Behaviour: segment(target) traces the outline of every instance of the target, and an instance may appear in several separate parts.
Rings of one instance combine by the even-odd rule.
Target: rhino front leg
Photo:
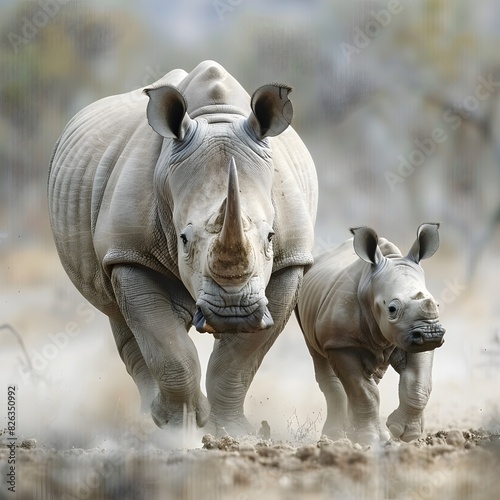
[[[379,421],[379,393],[377,384],[372,374],[367,371],[363,356],[364,351],[356,348],[329,349],[326,354],[334,372],[339,378],[347,395],[351,431],[348,435],[352,440],[364,444],[369,444],[379,441],[381,435]]]
[[[133,379],[138,388],[141,398],[141,413],[149,413],[152,401],[158,392],[158,386],[147,365],[137,343],[133,333],[128,326],[124,318],[119,313],[110,318],[110,322],[117,348],[129,374]]]
[[[302,281],[303,267],[294,267],[281,270],[273,275],[266,289],[266,295],[269,301],[268,307],[274,321],[274,325],[266,330],[249,333],[227,334],[222,334],[220,340],[216,341],[207,367],[207,393],[211,408],[210,424],[213,432],[219,435],[227,433],[233,436],[243,435],[253,432],[254,428],[248,421],[244,414],[244,401],[251,382],[265,355],[285,326],[296,304],[299,289]]]
[[[158,387],[158,392],[151,404],[151,415],[157,426],[181,426],[185,422],[195,421],[200,428],[207,422],[209,415],[209,403],[200,390],[201,371],[195,346],[187,333],[191,320],[191,313],[188,309],[190,297],[180,284],[174,283],[158,273],[143,267],[119,265],[112,269],[112,285],[121,311],[129,328],[132,332],[147,366]]]
[[[407,442],[420,437],[423,431],[423,412],[427,404],[432,388],[432,368],[434,351],[429,351],[417,353],[407,353],[399,349],[391,357],[391,364],[400,375],[399,388],[399,407],[388,417],[387,426],[393,436]]]

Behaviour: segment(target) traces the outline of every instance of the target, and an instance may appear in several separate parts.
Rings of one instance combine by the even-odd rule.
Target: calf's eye
[[[400,312],[401,306],[400,302],[396,299],[390,302],[387,308],[389,319],[394,320],[397,318]]]

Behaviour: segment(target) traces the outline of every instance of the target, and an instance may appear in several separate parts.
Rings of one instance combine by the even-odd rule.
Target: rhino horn
[[[228,188],[226,201],[224,209],[224,217],[221,230],[212,247],[210,258],[210,269],[215,280],[222,286],[237,286],[246,283],[253,273],[254,255],[252,248],[244,230],[237,170],[234,158],[232,158],[229,167]]]
[[[219,238],[222,247],[234,250],[241,246],[245,238],[242,219],[242,214],[238,178],[235,161],[234,158],[231,158],[229,168],[228,190],[227,195],[224,219]]]
[[[438,305],[436,301],[432,298],[429,298],[422,300],[420,304],[420,308],[425,317],[428,318],[432,319],[438,317],[439,313]]]

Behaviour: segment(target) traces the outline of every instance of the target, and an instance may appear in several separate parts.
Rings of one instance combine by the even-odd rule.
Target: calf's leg
[[[399,407],[388,417],[387,426],[393,436],[407,442],[420,437],[423,431],[423,412],[427,404],[432,388],[432,368],[434,351],[429,351],[417,353],[407,353],[401,350],[397,350],[393,354],[390,361],[395,370],[400,374],[399,389]]]
[[[332,368],[328,359],[310,347],[306,340],[310,352],[313,360],[316,380],[325,397],[327,408],[327,417],[322,432],[324,434],[335,440],[345,437],[345,433],[347,429],[347,396],[342,384]]]
[[[380,437],[379,412],[379,393],[376,381],[371,373],[367,372],[366,365],[363,360],[364,350],[354,348],[328,349],[327,354],[331,367],[340,380],[347,395],[350,426],[354,429],[349,437],[354,441],[364,444],[368,444],[379,441]]]

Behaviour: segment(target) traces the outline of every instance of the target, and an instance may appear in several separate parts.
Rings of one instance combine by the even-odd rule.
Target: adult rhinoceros
[[[62,265],[77,288],[96,307],[109,317],[118,350],[140,392],[143,412],[149,410],[157,426],[180,425],[186,417],[203,427],[209,419],[215,430],[239,434],[252,429],[243,412],[245,395],[262,359],[284,327],[296,303],[304,267],[310,265],[317,200],[317,181],[313,162],[301,139],[290,126],[293,108],[287,96],[291,88],[273,83],[259,88],[251,99],[241,85],[219,64],[205,60],[189,74],[176,68],[148,88],[99,100],[79,112],[66,127],[55,148],[51,162],[48,187],[50,221]],[[207,398],[200,389],[200,366],[196,349],[187,332],[193,324],[199,332],[212,332],[217,339],[207,369]]]

